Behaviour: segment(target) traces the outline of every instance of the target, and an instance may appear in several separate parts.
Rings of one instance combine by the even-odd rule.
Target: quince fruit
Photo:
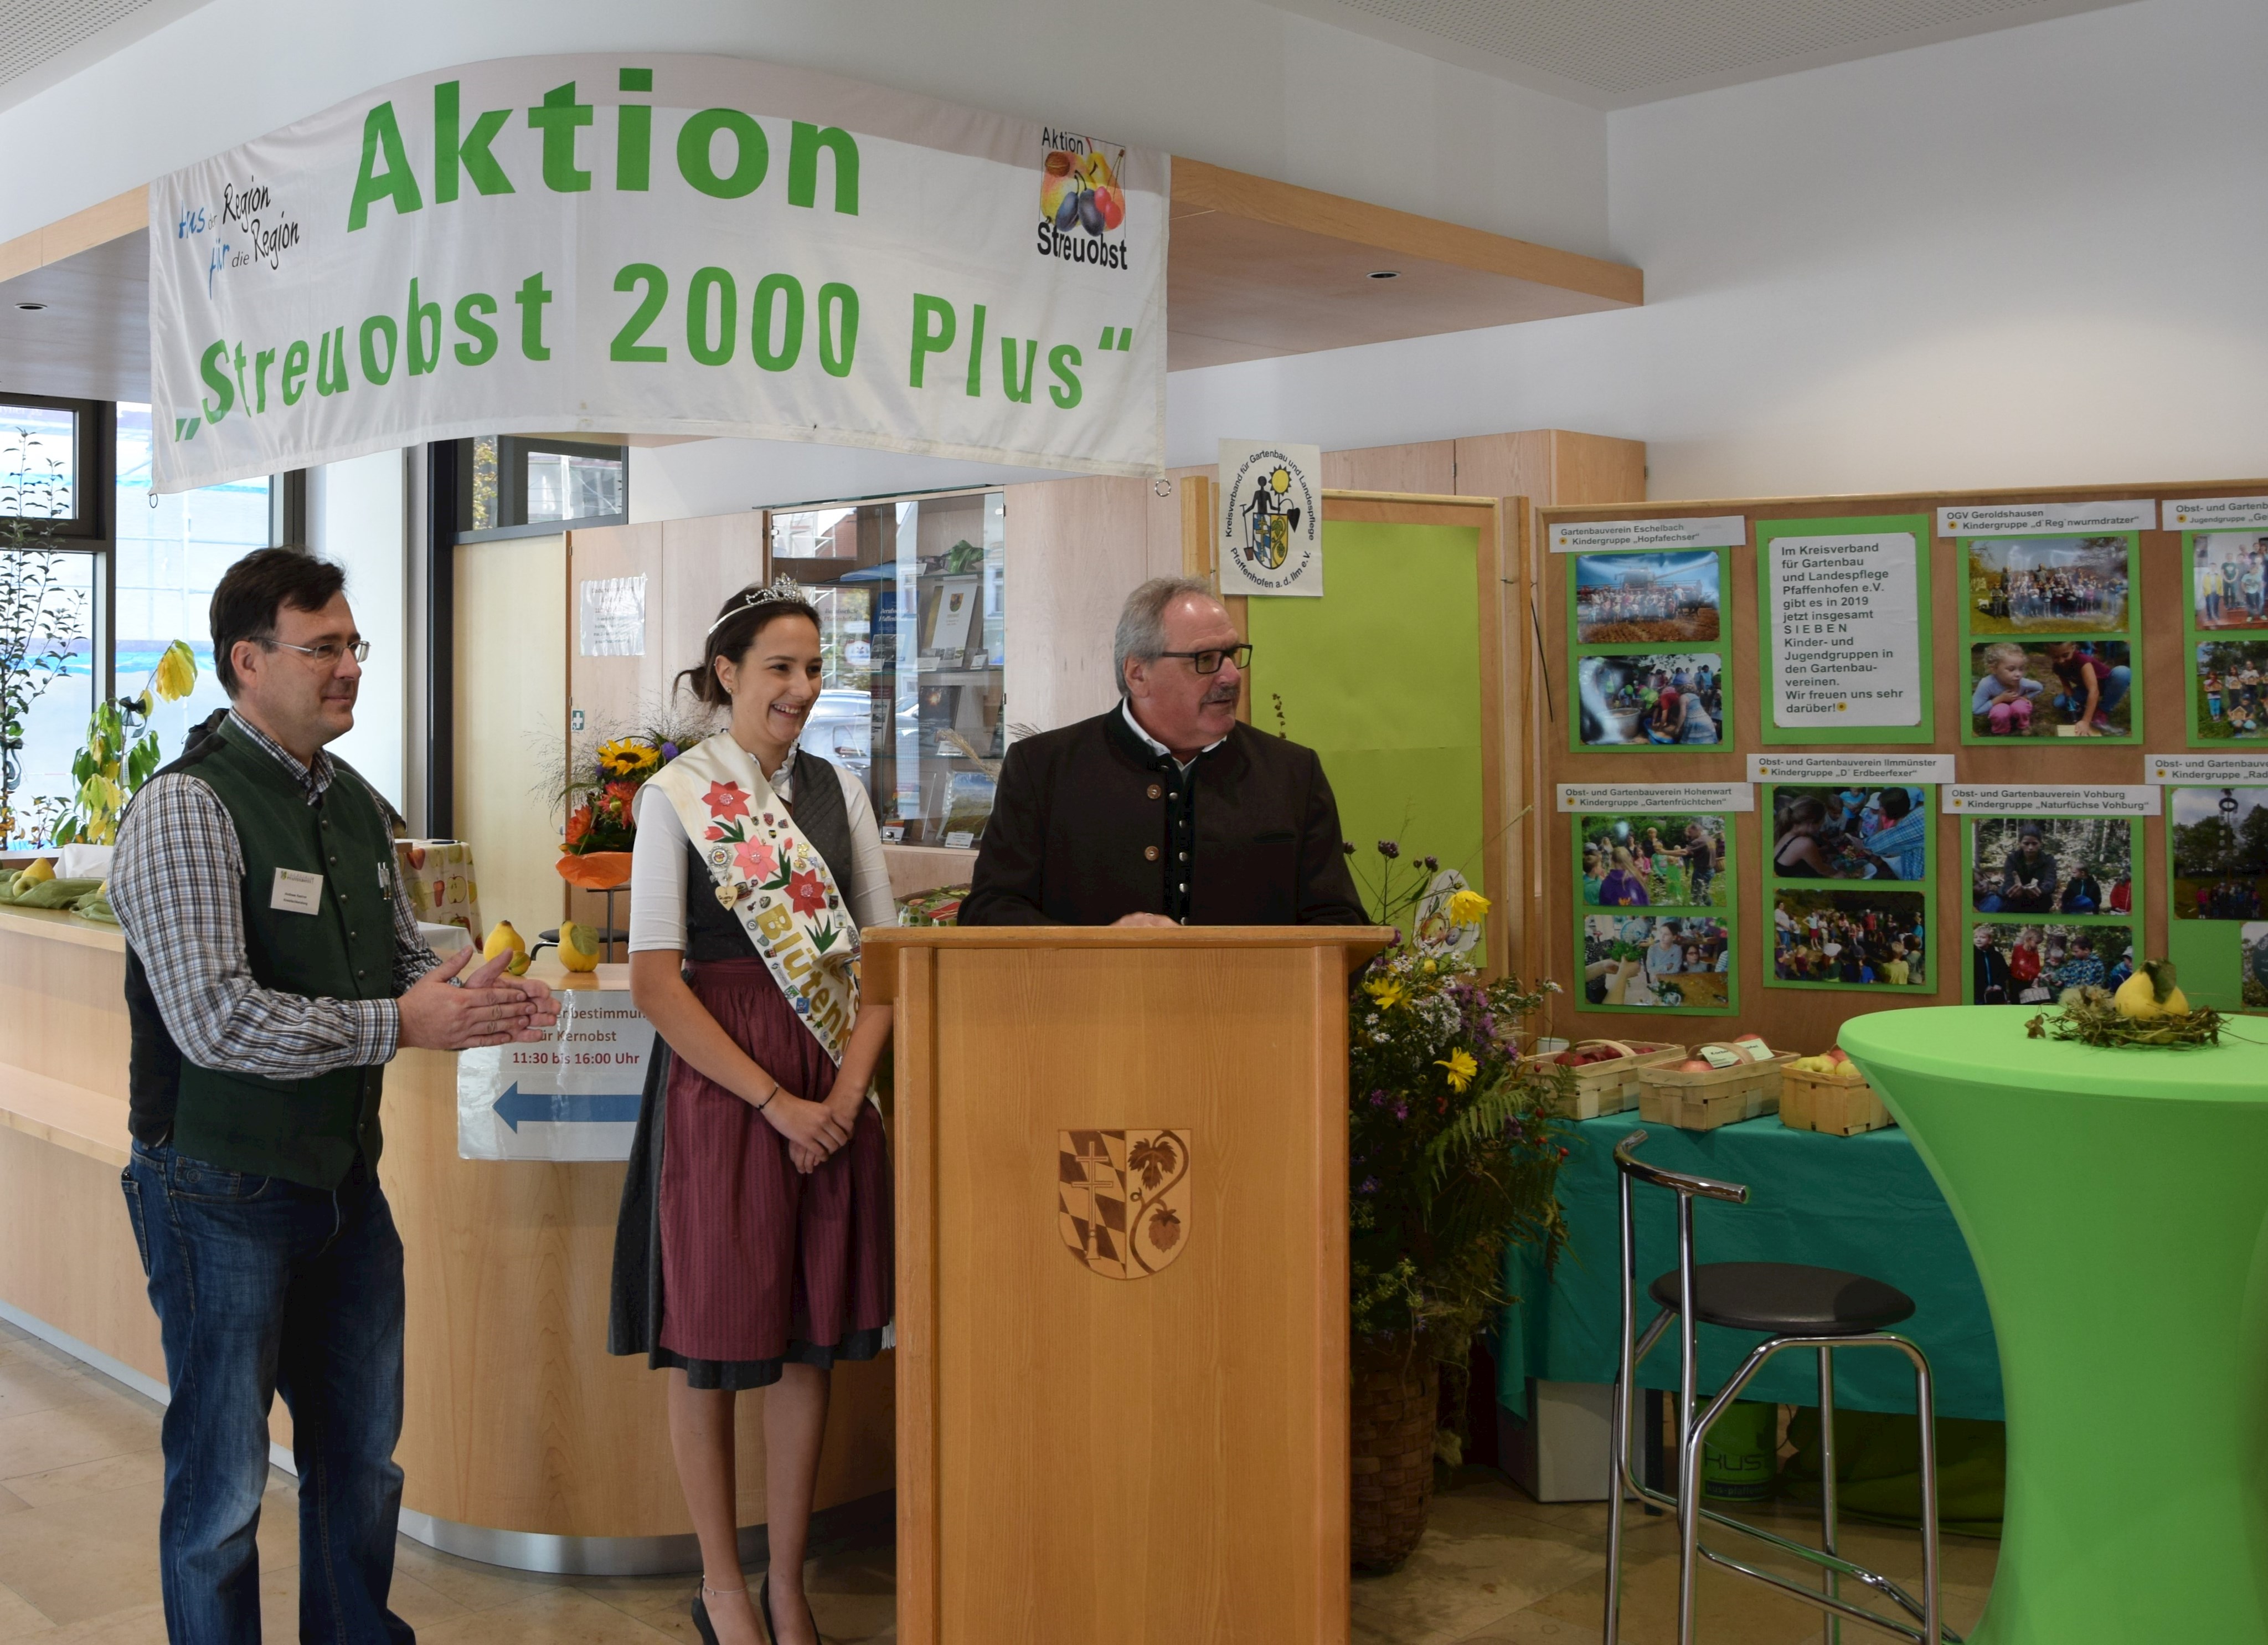
[[[482,953],[483,961],[492,961],[500,955],[507,953],[512,955],[505,969],[512,976],[524,975],[529,968],[530,959],[526,943],[509,921],[500,921],[490,931],[484,943]]]
[[[560,926],[557,944],[561,963],[571,972],[593,972],[600,962],[601,948],[597,932],[589,927],[570,920]]]

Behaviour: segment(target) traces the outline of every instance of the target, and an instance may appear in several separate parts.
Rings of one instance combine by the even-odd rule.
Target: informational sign
[[[2151,784],[2257,785],[2268,784],[2268,755],[2154,754],[2146,756],[2145,768]]]
[[[628,1159],[655,1036],[624,986],[558,988],[559,1018],[540,1042],[476,1048],[458,1054],[459,1154],[468,1160],[615,1161]]]
[[[642,574],[631,577],[582,580],[579,584],[579,652],[584,656],[644,656],[645,650],[645,577]]]
[[[2064,531],[2105,532],[2154,529],[2160,513],[2152,498],[2114,501],[2016,503],[1940,507],[1937,512],[1938,535],[1949,537]]]
[[[1948,785],[1940,790],[1940,809],[1947,813],[2026,816],[2148,816],[2161,815],[2161,789],[2150,785],[2032,786]]]
[[[1768,712],[1776,727],[1809,729],[1920,726],[1924,717],[1923,663],[1918,641],[1919,608],[1916,540],[1910,532],[1774,537],[1766,557],[1766,621],[1771,638]]]
[[[1219,444],[1219,511],[1216,532],[1216,553],[1224,595],[1298,595],[1321,597],[1324,591],[1322,551],[1322,454],[1316,446],[1225,440]]]
[[[151,183],[149,269],[154,488],[168,492],[442,439],[501,433],[645,433],[799,440],[1101,473],[1151,476],[1163,467],[1168,159],[1163,153],[796,69],[725,56],[636,54],[508,58],[429,72],[380,87]]]
[[[2254,496],[2190,500],[2164,500],[2160,506],[2161,528],[2169,531],[2196,531],[2268,529],[2268,497]]]
[[[1550,550],[1557,553],[1654,548],[1708,548],[1740,546],[1747,541],[1747,520],[1745,516],[1712,516],[1623,520],[1553,522],[1550,534]]]
[[[1955,756],[1943,754],[1887,755],[1842,753],[1794,754],[1751,754],[1747,758],[1749,781],[1792,783],[1819,782],[1931,784],[1950,783],[1955,776]]]
[[[1557,809],[1563,813],[1589,811],[1648,812],[1748,812],[1755,809],[1754,786],[1745,783],[1630,785],[1561,784],[1557,785]]]

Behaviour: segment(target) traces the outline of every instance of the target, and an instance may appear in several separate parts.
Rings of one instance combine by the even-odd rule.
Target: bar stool
[[[1697,1559],[1704,1558],[1823,1610],[1826,1645],[1838,1645],[1841,1618],[1866,1623],[1921,1645],[1961,1640],[1940,1621],[1937,1478],[1931,1371],[1919,1346],[1886,1329],[1914,1313],[1913,1301],[1892,1287],[1860,1275],[1804,1265],[1695,1262],[1692,1202],[1699,1197],[1745,1205],[1748,1187],[1669,1170],[1635,1157],[1647,1133],[1638,1129],[1616,1147],[1621,1221],[1619,1371],[1614,1386],[1609,1461],[1613,1491],[1608,1539],[1603,1645],[1617,1645],[1624,1490],[1676,1515],[1680,1538],[1677,1645],[1694,1645]],[[1920,1435],[1923,1592],[1918,1603],[1889,1578],[1840,1559],[1837,1548],[1832,1355],[1837,1348],[1891,1347],[1907,1355],[1914,1368]],[[1822,1548],[1816,1550],[1701,1506],[1701,1450],[1710,1427],[1771,1357],[1786,1349],[1808,1347],[1819,1352]],[[1675,1499],[1642,1483],[1629,1468],[1631,1396],[1637,1368],[1674,1320],[1680,1323],[1679,1469]],[[1633,1179],[1677,1194],[1678,1267],[1655,1279],[1647,1290],[1661,1311],[1636,1339],[1636,1246],[1632,1202]],[[1769,1333],[1704,1409],[1697,1413],[1697,1325],[1701,1323]],[[1823,1568],[1822,1588],[1815,1591],[1720,1553],[1698,1541],[1704,1518]],[[1895,1603],[1920,1624],[1917,1627],[1846,1604],[1840,1597],[1840,1579],[1848,1576]]]

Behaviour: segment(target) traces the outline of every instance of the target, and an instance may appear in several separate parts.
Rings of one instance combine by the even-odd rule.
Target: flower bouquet
[[[666,728],[630,734],[602,741],[578,764],[564,788],[567,813],[558,874],[571,884],[597,892],[617,889],[629,882],[636,830],[635,806],[638,789],[685,747],[699,740],[699,734]]]

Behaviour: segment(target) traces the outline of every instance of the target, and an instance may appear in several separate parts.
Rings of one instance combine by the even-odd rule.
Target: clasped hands
[[[451,955],[414,983],[400,998],[400,1047],[452,1051],[540,1040],[558,1017],[558,1004],[545,982],[504,974],[512,955],[508,951],[460,977],[475,956],[469,948]]]
[[[767,1098],[756,1099],[761,1113],[788,1142],[791,1160],[798,1173],[809,1175],[850,1141],[871,1075],[858,1073],[846,1063],[839,1072],[831,1095],[824,1101],[809,1101],[777,1088]]]

